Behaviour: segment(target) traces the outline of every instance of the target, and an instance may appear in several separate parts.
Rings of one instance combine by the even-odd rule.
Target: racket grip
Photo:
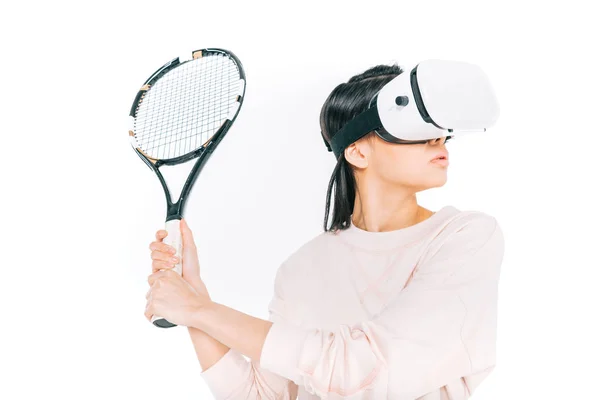
[[[182,275],[182,259],[181,255],[182,251],[182,237],[180,227],[180,219],[174,219],[166,222],[165,229],[169,234],[163,239],[163,242],[175,248],[176,252],[174,256],[178,257],[179,259],[178,263],[174,266],[173,270],[177,272],[180,275]]]
[[[166,230],[168,234],[163,240],[163,242],[175,248],[176,252],[174,255],[180,258],[178,262],[172,269],[180,275],[182,275],[182,239],[180,227],[180,219],[174,219],[166,222],[165,230]],[[154,325],[163,328],[167,328],[176,326],[178,325],[174,324],[159,316],[153,315],[151,321]]]

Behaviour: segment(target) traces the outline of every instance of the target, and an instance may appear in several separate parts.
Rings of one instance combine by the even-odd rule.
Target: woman
[[[187,326],[202,368],[202,376],[217,399],[398,399],[467,399],[495,367],[495,352],[498,280],[504,251],[503,234],[495,218],[482,212],[461,210],[449,205],[433,212],[417,204],[416,192],[441,186],[447,181],[447,165],[431,161],[441,154],[447,156],[444,137],[424,142],[402,144],[388,143],[372,131],[345,148],[337,163],[328,191],[323,233],[307,242],[285,260],[277,271],[268,321],[253,317],[212,301],[200,276],[197,254],[190,227],[182,220],[183,249],[183,277],[169,269],[178,260],[170,260],[174,250],[161,241],[167,232],[160,229],[151,245],[153,273],[150,277],[146,319],[157,313],[175,324]],[[366,108],[371,97],[388,82],[403,71],[397,66],[378,65],[336,87],[326,100],[321,113],[321,129],[326,145],[331,144],[331,135]],[[331,227],[328,227],[330,196],[334,183],[336,187]]]

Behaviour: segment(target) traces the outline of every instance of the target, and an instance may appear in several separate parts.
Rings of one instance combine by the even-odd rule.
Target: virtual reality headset
[[[409,73],[403,72],[389,82],[373,96],[366,110],[354,118],[332,136],[331,147],[323,137],[326,146],[338,159],[347,146],[374,130],[380,138],[388,142],[402,144],[412,144],[425,143],[433,139],[470,133],[484,132],[494,125],[499,115],[499,105],[491,84],[487,76],[479,66],[466,62],[432,59],[418,63]]]

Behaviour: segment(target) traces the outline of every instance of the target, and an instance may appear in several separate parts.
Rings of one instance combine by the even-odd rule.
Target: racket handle
[[[182,259],[181,255],[182,251],[182,240],[180,226],[180,219],[174,219],[166,222],[165,230],[169,233],[163,240],[164,243],[174,247],[176,251],[175,255],[179,258],[178,262],[172,269],[180,275],[182,275]],[[178,325],[174,324],[159,316],[153,315],[151,321],[156,327],[167,328],[176,326]]]

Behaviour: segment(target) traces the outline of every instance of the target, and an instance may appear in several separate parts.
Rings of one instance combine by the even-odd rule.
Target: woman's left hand
[[[148,282],[151,287],[146,296],[147,302],[144,315],[150,321],[153,315],[157,315],[165,319],[170,322],[180,326],[191,326],[194,320],[194,317],[197,312],[211,303],[210,297],[205,293],[196,291],[183,277],[176,272],[170,269],[164,269],[153,273],[148,277]]]

